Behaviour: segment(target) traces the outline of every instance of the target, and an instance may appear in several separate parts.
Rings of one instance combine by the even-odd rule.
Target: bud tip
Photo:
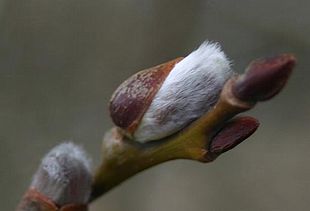
[[[255,60],[249,65],[244,75],[237,79],[233,87],[233,92],[235,96],[242,100],[255,102],[268,100],[273,97],[280,92],[285,85],[296,63],[296,58],[291,54],[284,54],[273,57]]]

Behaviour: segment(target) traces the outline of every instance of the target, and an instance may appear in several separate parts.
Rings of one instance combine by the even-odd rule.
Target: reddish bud
[[[212,155],[213,154],[218,155],[227,151],[233,148],[239,144],[246,139],[255,132],[259,125],[259,121],[254,118],[250,117],[237,117],[231,121],[226,124],[215,136],[212,140],[210,147],[210,151]]]
[[[267,100],[273,97],[280,92],[286,83],[294,67],[296,62],[296,58],[291,54],[284,54],[269,58],[259,59],[251,62],[247,69],[245,74],[240,77],[236,82],[233,88],[233,92],[235,96],[242,100],[249,101],[262,101]]]

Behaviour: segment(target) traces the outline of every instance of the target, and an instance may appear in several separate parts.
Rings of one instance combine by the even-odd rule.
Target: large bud
[[[120,85],[113,95],[110,104],[110,110],[111,116],[115,124],[124,130],[129,137],[136,141],[143,143],[164,138],[180,130],[198,118],[209,110],[217,101],[221,90],[225,82],[232,74],[230,67],[230,63],[226,56],[221,50],[220,46],[216,43],[204,42],[199,48],[183,59],[179,58],[155,67],[141,71],[132,76]]]

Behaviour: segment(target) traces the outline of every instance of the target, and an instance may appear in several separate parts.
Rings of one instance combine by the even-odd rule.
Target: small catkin
[[[92,178],[91,173],[91,162],[83,149],[75,144],[69,142],[61,144],[53,148],[43,159],[38,169],[33,178],[31,187],[43,194],[57,204],[61,206],[67,204],[86,204],[89,198],[91,189],[91,182]]]

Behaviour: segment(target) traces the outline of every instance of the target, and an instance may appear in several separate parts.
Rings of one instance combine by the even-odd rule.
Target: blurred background
[[[0,168],[0,198],[1,210],[13,210],[28,186],[42,156],[52,147],[65,140],[71,140],[84,146],[93,157],[95,166],[99,163],[101,140],[105,130],[112,126],[106,106],[114,89],[126,78],[137,71],[189,53],[206,39],[218,41],[233,62],[235,71],[241,72],[251,59],[283,52],[292,52],[298,57],[298,65],[287,86],[282,93],[270,102],[262,103],[249,113],[260,120],[261,126],[255,134],[237,148],[225,154],[213,163],[207,165],[189,161],[175,161],[163,164],[133,177],[92,204],[89,210],[130,211],[155,211],[255,210],[308,210],[310,206],[310,155],[310,100],[309,93],[310,61],[309,57],[310,49],[310,0],[240,0],[170,1],[156,0],[92,0],[0,0]]]

